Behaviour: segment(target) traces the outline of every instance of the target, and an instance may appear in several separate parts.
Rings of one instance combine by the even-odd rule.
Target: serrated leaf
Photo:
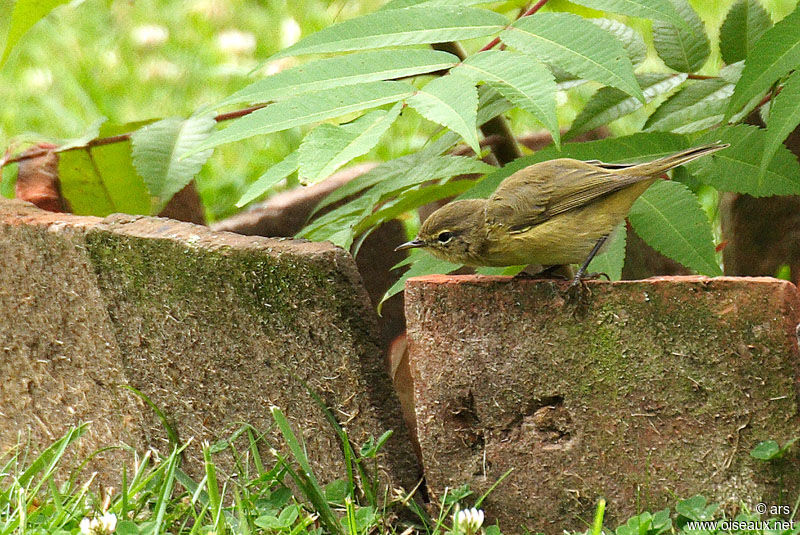
[[[726,120],[741,109],[744,114],[754,107],[753,100],[762,95],[772,86],[774,82],[792,70],[800,67],[800,5],[794,11],[763,34],[746,58],[744,70],[736,86],[725,115]]]
[[[0,37],[0,42],[3,46],[3,51],[0,57],[0,67],[4,64],[19,41],[34,25],[56,7],[65,4],[69,0],[17,0],[13,2],[4,2],[4,6],[0,10],[0,15],[8,21],[3,33]]]
[[[611,122],[644,107],[640,101],[615,88],[605,87],[596,92],[574,120],[569,131],[565,135],[565,140],[575,136]],[[658,96],[668,92],[683,83],[686,79],[686,74],[645,73],[647,74],[637,75],[637,80],[648,103]]]
[[[579,77],[594,80],[619,89],[644,102],[644,97],[635,79],[632,65],[621,43],[610,34],[582,17],[568,13],[537,13],[536,16],[519,19],[500,34],[500,38],[508,45],[535,56],[543,62],[551,63]]]
[[[795,156],[784,146],[780,144],[764,175],[760,175],[761,156],[764,150],[764,144],[768,132],[755,126],[740,124],[710,131],[697,140],[697,144],[712,142],[719,140],[732,144],[729,148],[710,157],[702,158],[688,164],[686,168],[701,181],[714,187],[719,190],[743,193],[756,197],[775,195],[793,195],[800,194],[800,164]]]
[[[396,294],[404,290],[407,279],[414,277],[435,274],[444,274],[452,272],[461,267],[459,264],[453,264],[436,258],[422,251],[415,250],[404,260],[392,268],[395,269],[411,264],[411,267],[401,275],[399,279],[387,290],[378,306],[379,313],[384,302]]]
[[[557,88],[552,73],[542,64],[531,56],[507,51],[487,50],[470,56],[460,65],[452,70],[454,74],[462,74],[475,82],[486,82],[508,101],[536,117],[550,132],[557,146],[560,146],[560,135],[556,109],[555,95]]]
[[[476,159],[459,156],[446,155],[427,159],[420,162],[411,170],[394,178],[377,184],[367,192],[367,196],[373,198],[376,203],[389,197],[397,195],[410,188],[415,187],[429,181],[449,179],[456,176],[475,174],[484,174],[495,171],[496,167]]]
[[[438,43],[485,36],[496,33],[506,26],[508,20],[500,14],[488,10],[457,6],[421,6],[402,9],[383,10],[352,19],[330,26],[310,35],[293,45],[274,55],[271,59],[295,55],[324,53],[381,48],[404,45]]]
[[[378,110],[370,112],[350,123],[345,125],[322,124],[312,131],[303,141],[298,149],[300,177],[307,183],[314,183],[327,177],[352,159],[367,153],[379,142],[381,137],[392,124],[400,113],[402,106],[399,102],[389,111]]]
[[[722,121],[730,97],[733,93],[734,85],[720,78],[694,81],[669,98],[649,117],[644,126],[645,131],[670,131],[678,133],[690,133],[706,129]]]
[[[641,35],[630,27],[614,19],[600,18],[593,18],[588,20],[611,34],[621,42],[629,58],[635,67],[645,61],[647,54],[647,48]]]
[[[725,63],[730,64],[744,60],[753,49],[755,44],[767,29],[773,25],[770,16],[757,0],[738,0],[730,9],[720,29],[720,52]]]
[[[327,239],[330,233],[347,230],[351,233],[356,224],[374,211],[375,206],[406,191],[431,181],[449,180],[451,177],[470,174],[483,174],[496,168],[479,160],[465,157],[447,155],[429,157],[425,159],[409,158],[394,160],[375,169],[369,173],[368,181],[375,183],[359,197],[317,218],[299,232],[298,236],[316,240]],[[341,198],[342,193],[337,190],[337,197]]]
[[[281,180],[298,170],[299,164],[299,156],[297,150],[279,162],[273,165],[253,183],[249,187],[236,204],[237,207],[241,207],[253,201],[268,191]]]
[[[441,155],[456,144],[460,138],[453,132],[448,131],[434,141],[428,144],[420,150],[407,155],[384,162],[371,170],[339,187],[318,203],[310,215],[314,216],[318,211],[379,183],[393,180],[397,177],[405,175],[420,167],[427,160]]]
[[[442,125],[461,135],[476,154],[481,154],[477,134],[477,116],[478,96],[476,86],[469,78],[455,73],[434,79],[406,100],[407,104],[427,119]]]
[[[127,141],[93,148],[67,151],[59,154],[59,177],[63,194],[75,214],[103,216],[116,212],[148,215],[154,213],[150,196],[141,177],[137,173],[133,166],[131,154],[131,143]]]
[[[212,134],[199,150],[204,150],[223,144],[248,138],[256,135],[271,133],[302,125],[313,123],[355,112],[396,102],[413,94],[415,89],[407,83],[388,81],[379,81],[333,88],[305,94],[277,102],[256,111],[233,122],[231,126]]]
[[[210,156],[211,150],[201,151],[197,148],[207,140],[216,122],[211,115],[191,117],[187,119],[169,118],[148,125],[131,134],[133,164],[139,174],[143,179],[151,195],[163,206],[176,193],[188,184],[200,170]]]
[[[404,213],[420,207],[429,203],[456,196],[471,188],[475,184],[475,180],[460,179],[450,181],[443,184],[437,184],[430,186],[424,186],[412,191],[408,191],[400,197],[383,205],[379,209],[357,223],[354,228],[354,233],[359,234],[371,227],[395,218]]]
[[[711,225],[697,198],[685,185],[674,181],[658,180],[634,202],[628,218],[637,234],[656,250],[678,262],[702,274],[713,276],[721,275],[722,271],[716,261]]]
[[[782,142],[800,123],[800,74],[800,70],[793,72],[786,80],[781,91],[773,100],[770,107],[759,175],[762,179],[775,153]]]
[[[704,65],[710,54],[710,43],[703,24],[695,11],[686,0],[670,0],[685,22],[684,25],[676,26],[671,23],[655,20],[652,27],[654,46],[659,56],[668,67],[679,72],[694,72]]]
[[[595,256],[588,267],[588,273],[603,273],[609,276],[610,280],[615,281],[621,279],[626,253],[626,241],[627,233],[624,221],[614,230],[610,236],[610,242],[601,253]]]
[[[215,108],[234,104],[245,103],[252,104],[284,99],[304,93],[324,90],[347,85],[406,77],[450,68],[459,62],[459,58],[447,52],[423,49],[399,50],[379,50],[362,52],[317,60],[287,69],[255,82],[238,91],[217,104]]]
[[[669,23],[679,27],[684,27],[686,23],[669,0],[573,0],[574,3],[598,10]]]
[[[477,124],[480,126],[495,117],[514,107],[514,106],[495,89],[487,85],[483,85],[478,88],[479,101],[478,103]]]

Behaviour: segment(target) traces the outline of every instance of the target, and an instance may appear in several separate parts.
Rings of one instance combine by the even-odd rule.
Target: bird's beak
[[[423,241],[417,239],[404,243],[394,249],[394,251],[398,251],[407,250],[413,248],[421,247],[425,245]]]

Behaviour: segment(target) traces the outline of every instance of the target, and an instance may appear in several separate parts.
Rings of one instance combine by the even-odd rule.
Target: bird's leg
[[[589,255],[578,271],[570,284],[570,288],[577,286],[585,276],[587,268],[593,259],[606,241],[609,236],[602,236],[597,242],[593,248]]]

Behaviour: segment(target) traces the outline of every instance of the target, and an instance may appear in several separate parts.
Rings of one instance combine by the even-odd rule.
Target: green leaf
[[[204,150],[223,144],[248,138],[256,135],[276,132],[297,126],[321,121],[399,101],[413,94],[414,88],[407,83],[388,81],[379,81],[333,88],[301,95],[274,103],[237,120],[230,126],[211,135],[198,150]]]
[[[726,119],[741,110],[745,113],[754,107],[753,99],[762,95],[780,78],[800,65],[800,5],[794,11],[763,34],[753,47],[751,52],[747,56],[744,69],[735,89],[726,114]]]
[[[769,114],[760,167],[759,178],[763,177],[775,153],[783,141],[800,123],[800,74],[800,70],[793,72],[786,80],[781,91],[773,100],[769,109]]]
[[[685,27],[686,24],[683,18],[677,11],[672,3],[668,0],[573,0],[574,3],[597,10],[606,11],[619,14],[665,22],[680,27]]]
[[[361,191],[371,187],[380,182],[392,180],[411,172],[424,162],[432,158],[438,157],[458,142],[459,136],[453,132],[446,132],[445,134],[416,152],[384,162],[368,172],[350,181],[333,191],[314,208],[311,215],[327,207]]]
[[[615,88],[605,86],[596,92],[574,120],[569,131],[565,135],[565,140],[575,136],[611,122],[644,107],[640,101]],[[642,87],[646,102],[650,102],[655,98],[674,89],[686,80],[687,74],[646,73],[641,75],[637,75],[638,84]]]
[[[59,154],[59,176],[63,195],[70,205],[74,214],[104,216],[115,212],[147,215],[155,213],[150,196],[141,177],[137,173],[133,165],[131,153],[131,142],[119,143],[79,150],[66,151]]]
[[[653,22],[653,34],[654,46],[659,56],[668,67],[679,72],[694,72],[704,65],[710,54],[710,44],[702,21],[686,0],[670,0],[686,23],[678,26],[657,20]]]
[[[279,162],[273,165],[253,183],[249,187],[236,204],[237,207],[241,207],[251,202],[270,190],[274,185],[294,172],[299,169],[299,156],[297,150]]]
[[[761,460],[773,460],[780,450],[779,444],[773,440],[759,442],[756,447],[751,450],[750,455],[755,458]]]
[[[215,123],[213,116],[205,115],[186,119],[168,118],[143,127],[131,135],[133,164],[152,195],[163,205],[176,193],[188,184],[200,170],[211,154],[211,150],[199,151],[198,147],[206,142]]]
[[[508,45],[535,56],[542,61],[553,64],[577,76],[597,81],[619,89],[644,102],[644,97],[635,79],[632,65],[621,43],[610,34],[582,17],[568,13],[537,13],[536,16],[519,19],[500,34],[501,39]]]
[[[616,535],[648,535],[652,524],[652,515],[648,512],[645,512],[630,518],[626,523],[618,527],[615,531]]]
[[[218,103],[215,108],[233,104],[246,103],[252,104],[284,99],[304,93],[329,89],[347,85],[406,77],[450,68],[460,62],[457,57],[446,52],[426,49],[409,49],[407,50],[382,50],[361,52],[313,61],[284,70],[249,85]]]
[[[451,74],[434,79],[407,99],[407,103],[427,119],[449,128],[460,135],[468,144],[476,154],[481,154],[477,134],[477,118],[478,96],[476,86],[468,77],[453,73]]]
[[[695,195],[684,185],[675,181],[658,180],[640,197],[634,202],[628,217],[636,233],[657,251],[704,275],[717,276],[723,274],[715,259],[715,250],[711,225]]]
[[[319,126],[307,135],[298,149],[300,176],[306,183],[314,183],[327,177],[352,159],[367,153],[373,148],[399,115],[403,105],[397,102],[390,111],[377,110],[370,112],[348,124],[342,126],[325,123]]]
[[[698,139],[697,144],[720,140],[732,144],[729,148],[710,157],[702,158],[687,165],[688,170],[703,182],[723,191],[729,191],[748,194],[757,197],[776,195],[793,195],[800,194],[800,164],[795,156],[787,148],[780,144],[764,175],[760,175],[761,158],[768,135],[766,131],[755,126],[742,124],[713,130]]]
[[[633,65],[636,66],[644,62],[647,56],[647,48],[641,35],[630,27],[614,19],[600,18],[593,18],[588,20],[617,38],[622,44]]]
[[[448,179],[455,176],[475,174],[483,174],[494,171],[496,167],[472,158],[457,156],[448,155],[431,158],[422,161],[415,167],[391,180],[387,180],[377,184],[369,190],[368,195],[373,197],[376,202],[398,194],[409,188],[418,186],[429,181]]]
[[[767,29],[773,25],[768,12],[763,8],[758,0],[738,0],[730,9],[720,29],[720,52],[725,63],[730,64],[744,60],[753,49],[755,44]]]
[[[485,36],[496,33],[506,26],[508,20],[501,15],[487,10],[456,6],[423,6],[403,9],[383,10],[345,21],[323,29],[305,38],[275,55],[271,59],[288,56],[381,48],[404,45],[438,43]]]
[[[718,509],[718,504],[713,504],[707,505],[707,499],[701,495],[696,495],[691,498],[679,502],[676,506],[676,512],[687,519],[695,521],[709,521],[713,519],[714,512]]]
[[[460,179],[421,188],[409,191],[400,197],[383,205],[377,210],[358,222],[354,228],[354,233],[358,234],[365,231],[371,227],[395,218],[404,213],[430,203],[462,194],[476,184],[474,180]]]
[[[18,164],[10,164],[0,168],[0,195],[6,198],[11,199],[15,198],[15,187],[17,179],[18,169]]]
[[[609,239],[610,241],[602,252],[594,257],[588,267],[588,273],[603,273],[609,276],[612,281],[620,280],[622,275],[626,252],[626,239],[627,235],[625,222],[622,222],[612,233]]]
[[[404,290],[407,279],[414,277],[435,274],[446,274],[458,269],[462,266],[458,264],[453,264],[436,258],[429,254],[419,250],[414,250],[407,258],[393,267],[393,270],[411,263],[411,267],[403,273],[399,279],[387,290],[378,306],[379,313],[384,302],[396,294]]]
[[[460,65],[453,70],[453,74],[462,74],[475,82],[486,82],[510,102],[533,115],[549,130],[557,146],[560,144],[560,135],[556,109],[555,94],[557,89],[552,73],[542,64],[531,56],[508,51],[488,50],[470,56]]]
[[[750,453],[751,456],[757,459],[765,461],[777,460],[783,458],[788,451],[800,438],[795,438],[786,442],[783,447],[780,447],[778,443],[773,440],[763,441],[756,445],[756,446]]]
[[[670,131],[678,133],[689,133],[707,129],[721,122],[728,104],[728,100],[733,93],[734,84],[720,78],[691,81],[687,86],[667,99],[648,119],[643,128],[647,131]]]
[[[34,25],[56,7],[65,4],[69,0],[17,0],[13,1],[7,0],[0,9],[0,14],[7,23],[3,25],[4,35],[0,35],[0,41],[3,45],[3,51],[0,57],[0,67],[5,63],[17,43]]]
[[[329,240],[340,245],[352,239],[354,227],[363,219],[373,213],[375,206],[408,190],[430,181],[447,180],[455,176],[471,174],[483,174],[495,168],[478,160],[457,156],[436,156],[422,160],[409,158],[398,164],[388,167],[391,171],[384,170],[370,177],[370,181],[380,176],[380,181],[376,183],[359,197],[319,217],[301,231],[298,236],[316,240]],[[334,237],[344,241],[338,242],[334,241]],[[379,170],[381,166],[372,171]]]
[[[480,126],[495,117],[514,107],[514,106],[495,89],[488,85],[483,85],[478,88],[479,101],[478,104],[477,123]]]

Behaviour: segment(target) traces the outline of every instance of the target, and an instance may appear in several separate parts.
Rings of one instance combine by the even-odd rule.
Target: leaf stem
[[[518,19],[531,15],[535,13],[549,1],[547,0],[539,0],[536,4],[518,16]],[[500,42],[500,38],[496,37],[489,43],[479,50],[480,52],[492,49],[495,46]]]

